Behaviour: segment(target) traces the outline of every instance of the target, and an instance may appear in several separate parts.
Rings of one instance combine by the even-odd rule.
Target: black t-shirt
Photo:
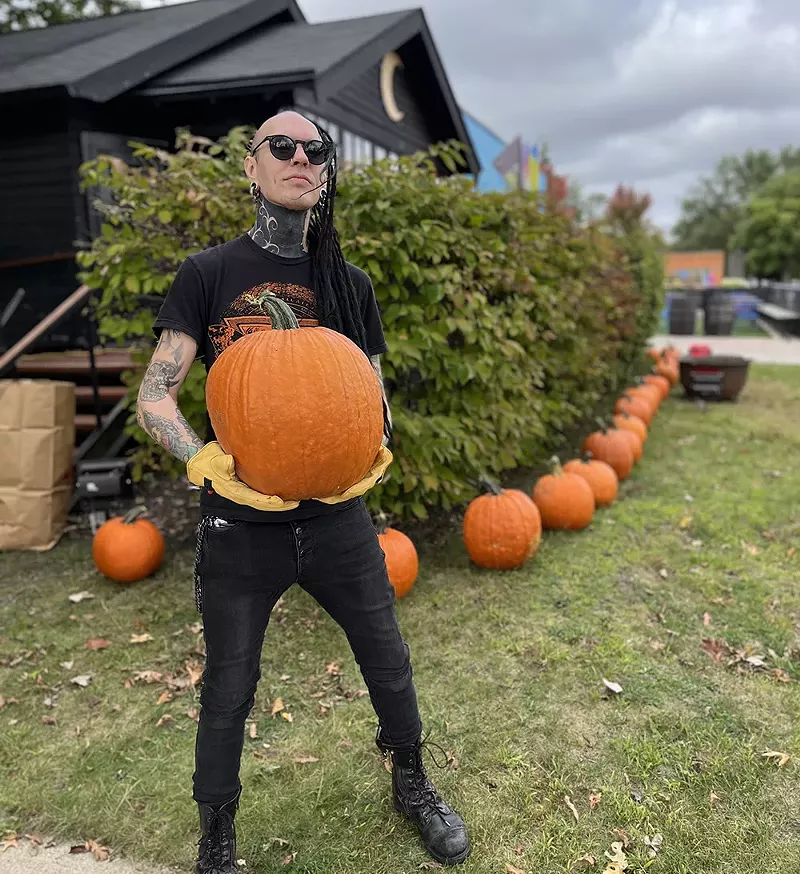
[[[281,298],[293,309],[301,327],[312,327],[318,325],[315,295],[312,288],[310,257],[286,258],[267,252],[245,234],[236,239],[190,256],[181,264],[154,324],[157,337],[163,328],[177,329],[193,338],[198,344],[198,357],[204,360],[207,371],[225,348],[247,333],[271,329],[270,319],[252,301],[267,289]],[[359,498],[332,505],[313,500],[301,501],[297,509],[286,511],[262,511],[235,503],[202,489],[201,508],[204,514],[233,519],[282,522],[308,518],[352,506]],[[382,354],[386,348],[379,310],[370,279],[361,269],[347,263],[361,306],[369,355]],[[208,441],[216,439],[208,420]]]

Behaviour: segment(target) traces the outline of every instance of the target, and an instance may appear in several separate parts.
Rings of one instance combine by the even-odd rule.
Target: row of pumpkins
[[[375,461],[383,431],[383,406],[380,385],[366,356],[344,335],[326,327],[302,329],[289,305],[267,291],[260,300],[273,329],[248,334],[229,346],[210,367],[206,388],[207,407],[217,440],[233,458],[239,478],[258,493],[299,501],[322,494],[338,496],[365,477]],[[484,493],[469,505],[464,522],[464,540],[474,563],[491,568],[515,568],[536,553],[542,528],[582,528],[589,524],[596,508],[615,500],[619,481],[627,477],[641,456],[650,421],[678,378],[677,350],[670,347],[658,353],[653,372],[616,402],[614,421],[602,424],[584,443],[585,456],[561,466],[538,482],[531,498],[517,490],[505,490],[483,479]],[[107,578],[129,583],[151,575],[162,563],[166,545],[157,527],[136,508],[127,515],[109,520],[94,534],[93,555],[96,566]],[[413,586],[418,570],[416,551],[408,536],[386,526],[386,518],[379,515],[376,522],[391,582],[401,598]],[[331,422],[336,422],[337,443],[319,452],[319,434],[330,433]],[[319,373],[325,373],[325,392],[320,392],[315,382]],[[286,463],[300,456],[302,464]]]
[[[579,530],[589,526],[597,508],[609,506],[617,498],[620,481],[625,480],[642,457],[650,426],[661,405],[679,379],[678,351],[672,346],[660,350],[648,349],[648,356],[654,361],[653,372],[625,391],[617,401],[608,422],[598,418],[598,429],[584,438],[581,456],[562,465],[556,455],[551,460],[552,470],[537,481],[530,496],[519,489],[503,489],[487,477],[480,480],[485,491],[468,505],[463,522],[463,539],[469,558],[479,567],[501,570],[518,568],[533,557],[538,550],[543,530]],[[419,566],[417,552],[410,538],[398,530],[386,527],[386,517],[378,514],[379,539],[385,554],[389,577],[398,597],[403,597],[411,590],[417,578]]]

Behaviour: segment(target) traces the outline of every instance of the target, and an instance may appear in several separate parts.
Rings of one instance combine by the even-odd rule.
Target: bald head
[[[279,160],[271,153],[269,141],[259,146],[266,136],[283,135],[298,141],[320,140],[320,134],[315,124],[299,113],[291,110],[279,113],[264,121],[254,136],[253,145],[258,147],[255,155],[247,155],[244,160],[244,167],[247,178],[256,183],[266,201],[291,209],[310,210],[319,200],[320,187],[325,181],[326,164],[314,165],[309,162],[303,146],[298,144],[293,156],[287,160]]]

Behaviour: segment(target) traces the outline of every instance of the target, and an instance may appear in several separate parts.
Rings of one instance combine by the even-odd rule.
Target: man
[[[203,616],[207,655],[203,679],[192,794],[199,807],[201,828],[196,874],[234,874],[237,842],[234,821],[241,791],[239,772],[245,721],[254,703],[264,635],[274,604],[297,581],[344,629],[368,688],[379,723],[377,744],[392,760],[394,806],[414,822],[429,853],[442,864],[459,864],[471,850],[464,822],[439,796],[426,776],[421,757],[421,726],[408,651],[397,626],[392,589],[374,527],[361,497],[334,504],[303,500],[292,510],[267,511],[223,498],[210,480],[202,490],[195,571],[195,603]],[[243,163],[258,210],[254,226],[240,237],[187,258],[180,267],[154,326],[159,342],[139,391],[138,420],[152,438],[188,464],[205,446],[178,410],[177,395],[195,356],[203,357],[207,369],[225,348],[247,332],[270,329],[269,317],[251,303],[267,289],[290,304],[303,328],[321,324],[345,334],[369,356],[382,385],[380,355],[386,348],[373,288],[366,274],[344,260],[333,223],[336,176],[335,146],[326,132],[296,112],[282,112],[262,124]],[[391,420],[384,394],[385,442],[391,434]]]

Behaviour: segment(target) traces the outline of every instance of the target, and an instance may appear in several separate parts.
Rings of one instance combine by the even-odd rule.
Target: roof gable
[[[64,87],[74,96],[104,102],[175,66],[268,21],[304,20],[294,0],[196,0],[190,2],[0,36],[0,93],[39,90]]]

